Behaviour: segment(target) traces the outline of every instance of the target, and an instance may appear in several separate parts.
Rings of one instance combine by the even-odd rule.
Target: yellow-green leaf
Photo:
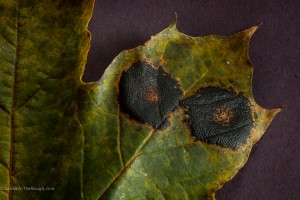
[[[253,69],[248,58],[248,43],[257,26],[229,36],[190,37],[179,32],[176,28],[176,23],[151,38],[145,45],[123,52],[114,59],[99,82],[83,85],[80,99],[84,102],[84,106],[81,110],[91,109],[82,118],[86,141],[85,156],[85,161],[83,166],[84,192],[86,199],[207,199],[214,198],[214,193],[222,184],[231,179],[246,162],[252,147],[262,135],[279,109],[269,110],[263,108],[255,103],[252,93],[252,77]],[[196,110],[193,116],[189,111],[193,105]]]
[[[92,14],[93,0],[21,0],[17,1],[5,0],[0,2],[0,186],[0,199],[181,199],[214,199],[214,192],[233,177],[246,162],[252,147],[261,137],[280,109],[267,110],[256,104],[252,92],[252,78],[253,70],[248,57],[248,44],[252,35],[258,27],[256,26],[230,36],[191,37],[178,31],[175,23],[158,34],[142,46],[123,52],[115,58],[99,82],[83,83],[81,79],[89,47],[90,34],[87,30],[87,24]]]
[[[82,172],[84,137],[83,131],[78,114],[77,91],[82,83],[80,79],[83,72],[89,45],[90,36],[86,28],[92,12],[93,0],[0,0],[0,6],[0,189],[0,199],[82,199]],[[42,186],[45,191],[38,191]]]

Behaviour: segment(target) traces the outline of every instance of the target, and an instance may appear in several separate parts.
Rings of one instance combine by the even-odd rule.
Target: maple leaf
[[[125,51],[116,57],[98,82],[84,83],[81,80],[90,43],[90,34],[87,29],[87,24],[92,14],[93,0],[77,1],[44,1],[7,0],[0,2],[0,141],[0,199],[213,199],[215,191],[234,176],[246,162],[252,147],[259,139],[280,109],[267,110],[257,105],[252,95],[252,76],[253,70],[248,57],[248,43],[257,26],[229,36],[190,37],[178,31],[175,23],[152,38],[147,43],[134,49]]]

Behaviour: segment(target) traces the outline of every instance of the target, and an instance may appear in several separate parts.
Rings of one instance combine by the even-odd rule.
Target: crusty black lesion
[[[248,137],[253,126],[252,112],[249,100],[241,93],[238,94],[232,90],[223,89],[219,87],[207,87],[197,91],[194,95],[187,98],[181,101],[180,104],[185,110],[188,116],[187,121],[191,129],[192,134],[199,140],[209,143],[219,145],[227,148],[236,149],[242,144],[246,143]]]
[[[177,81],[174,79],[161,67],[156,68],[145,62],[136,62],[128,70],[123,72],[119,84],[119,94],[118,99],[121,111],[128,114],[133,119],[140,122],[150,124],[155,129],[163,129],[169,126],[168,116],[174,109],[182,98],[183,94]]]

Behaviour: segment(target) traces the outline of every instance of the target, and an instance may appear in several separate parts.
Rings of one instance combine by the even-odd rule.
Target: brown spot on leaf
[[[213,117],[214,121],[224,126],[229,126],[230,124],[230,122],[234,115],[232,109],[232,108],[224,106],[218,106],[220,107],[216,107],[212,110],[214,111],[213,113]]]

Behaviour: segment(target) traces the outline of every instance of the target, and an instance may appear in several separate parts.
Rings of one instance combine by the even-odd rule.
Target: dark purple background
[[[273,199],[271,200],[300,199],[300,93],[300,68],[299,64],[300,58],[300,1],[276,0],[237,0],[233,1],[223,0],[211,0],[189,1],[185,0],[177,1],[152,0],[148,1],[136,0],[96,0],[94,13],[89,28],[93,36],[84,81],[95,81],[99,79],[110,62],[123,50],[135,47],[150,39],[150,36],[156,34],[168,26],[174,20],[176,11],[178,16],[178,30],[192,36],[202,36],[210,34],[226,35],[234,33],[262,22],[263,24],[255,34],[250,44],[250,58],[255,70],[253,84],[255,98],[257,103],[267,108],[284,107],[283,112],[278,115],[258,144],[253,149],[248,162],[232,181],[226,183],[222,189],[216,193],[217,199],[224,200]]]

